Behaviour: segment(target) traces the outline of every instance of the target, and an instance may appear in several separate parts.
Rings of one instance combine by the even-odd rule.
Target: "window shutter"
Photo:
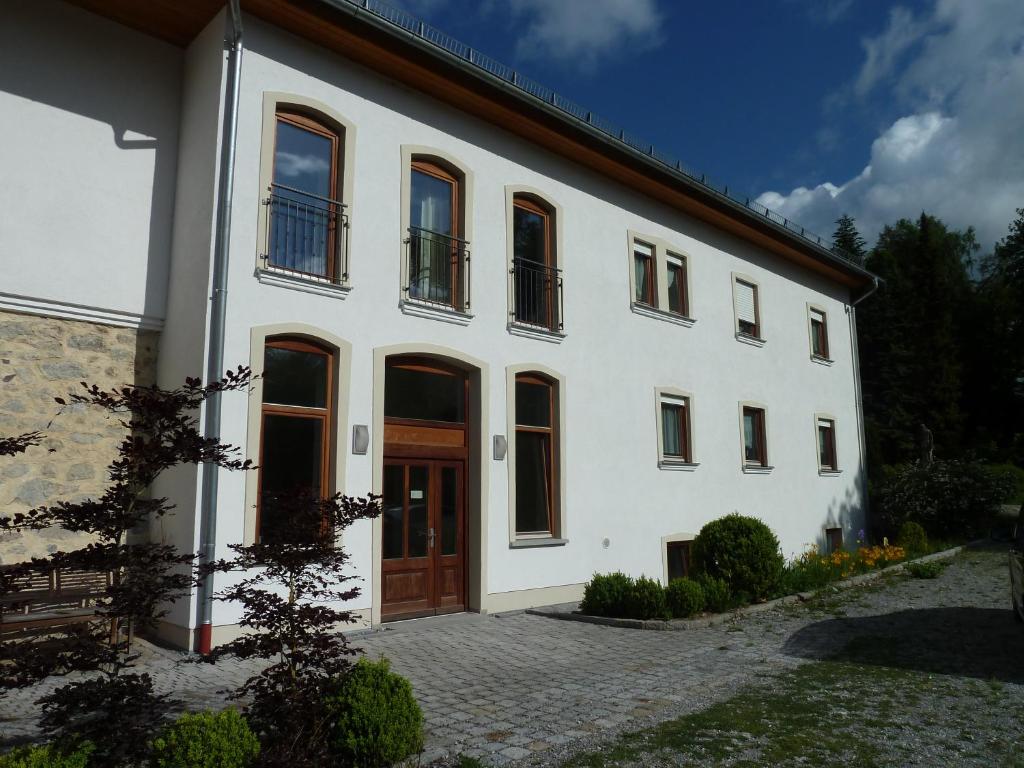
[[[642,243],[638,241],[634,241],[633,247],[634,253],[640,255],[648,257],[653,257],[653,250],[652,246]]]
[[[755,287],[747,283],[740,281],[736,281],[736,307],[738,319],[741,321],[756,324]]]

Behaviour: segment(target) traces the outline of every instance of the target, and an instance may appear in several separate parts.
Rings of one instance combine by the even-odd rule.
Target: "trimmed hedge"
[[[590,615],[614,617],[625,617],[630,615],[630,603],[634,582],[632,578],[620,572],[606,574],[595,574],[585,586],[581,609],[583,613]]]
[[[630,609],[630,617],[643,620],[652,619],[667,619],[671,618],[664,587],[658,581],[642,576],[634,582],[631,594]]]
[[[423,750],[424,741],[422,713],[407,679],[390,671],[389,662],[384,657],[375,662],[361,657],[349,674],[340,681],[337,693],[327,699],[327,704],[337,713],[331,743],[332,753],[338,760],[340,765],[354,765],[366,768],[385,768]]]
[[[777,589],[783,572],[784,562],[777,537],[765,523],[758,519],[734,513],[705,524],[692,544],[693,561],[696,571],[725,581],[733,595],[754,600],[768,597]]]
[[[235,709],[226,709],[219,712],[186,713],[165,729],[162,734],[153,741],[153,768],[246,768],[258,755],[260,748],[259,741],[244,718]]]
[[[700,583],[688,578],[679,578],[670,582],[666,590],[666,597],[669,609],[674,618],[684,618],[692,616],[704,610],[705,604],[705,598],[704,591]]]

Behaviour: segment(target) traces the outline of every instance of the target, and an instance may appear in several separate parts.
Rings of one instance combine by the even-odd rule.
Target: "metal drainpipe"
[[[211,313],[207,375],[207,382],[218,380],[224,374],[223,363],[229,249],[240,74],[243,49],[241,13],[238,0],[229,0],[227,8],[231,22],[231,37],[225,40],[228,45],[228,67],[224,100],[224,116],[219,173],[211,305]],[[218,478],[218,467],[214,464],[204,464],[201,494],[200,563],[212,562],[215,554]],[[208,575],[199,585],[198,601],[199,625],[198,652],[208,655],[212,646],[212,621],[213,577]],[[205,405],[204,436],[208,439],[220,438],[221,412],[221,397],[220,393],[210,396]]]
[[[878,276],[873,276],[873,286],[850,304],[849,322],[853,363],[855,390],[855,404],[857,412],[860,463],[862,470],[861,488],[862,498],[866,519],[870,511],[868,505],[868,486],[866,458],[866,436],[861,379],[857,333],[856,306],[878,290],[880,282]]]

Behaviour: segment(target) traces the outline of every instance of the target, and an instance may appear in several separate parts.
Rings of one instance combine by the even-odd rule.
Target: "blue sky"
[[[732,189],[750,195],[821,234],[831,234],[839,212],[854,214],[870,242],[884,224],[928,210],[957,227],[975,226],[984,249],[1004,235],[1017,207],[1024,207],[1024,0],[909,0],[897,4],[873,0],[807,0],[683,2],[672,0],[397,0],[399,4],[443,30],[628,129]]]

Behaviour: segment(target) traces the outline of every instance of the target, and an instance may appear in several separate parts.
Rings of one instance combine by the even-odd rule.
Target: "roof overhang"
[[[616,138],[413,33],[345,0],[240,0],[243,11],[473,115],[626,186],[854,290],[870,287],[875,279],[869,271],[736,200]],[[70,2],[178,45],[186,46],[224,4],[222,0],[77,0]]]

